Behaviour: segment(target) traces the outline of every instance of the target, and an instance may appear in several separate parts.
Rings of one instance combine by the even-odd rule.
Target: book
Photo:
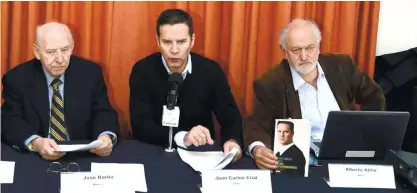
[[[273,150],[274,154],[278,157],[278,162],[276,172],[283,173],[289,173],[296,174],[300,176],[308,177],[309,164],[310,154],[310,142],[311,126],[310,122],[306,119],[276,119],[275,122],[274,134],[273,143]]]

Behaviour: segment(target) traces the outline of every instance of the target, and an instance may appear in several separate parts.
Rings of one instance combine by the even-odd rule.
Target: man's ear
[[[191,37],[191,43],[190,48],[193,48],[195,41],[195,33],[193,33]]]
[[[280,48],[284,54],[284,58],[288,60],[287,56],[287,52],[285,48],[284,47],[280,45]]]
[[[40,60],[41,56],[41,54],[39,48],[36,44],[33,44],[33,52],[35,57],[39,60]]]
[[[157,33],[156,36],[155,35],[158,47],[162,47],[160,46],[159,37]]]

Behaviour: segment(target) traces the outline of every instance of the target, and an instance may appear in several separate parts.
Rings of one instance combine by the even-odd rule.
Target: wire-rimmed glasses
[[[65,167],[59,162],[52,162],[49,166],[47,170],[47,173],[51,172],[55,173],[64,172],[80,172],[80,169],[78,164],[74,162],[72,162],[68,163]]]

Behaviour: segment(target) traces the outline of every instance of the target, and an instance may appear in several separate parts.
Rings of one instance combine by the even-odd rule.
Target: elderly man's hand
[[[55,151],[60,149],[59,148],[57,144],[54,140],[47,138],[43,138],[39,137],[34,139],[30,142],[30,143],[32,147],[32,150],[39,153],[43,159],[48,160],[56,160],[64,156],[66,154],[62,152],[57,152]]]
[[[102,141],[103,143],[102,145],[96,148],[90,150],[90,152],[95,154],[99,156],[107,156],[111,154],[113,146],[112,141],[109,135],[103,135],[99,137],[98,136],[98,140]]]

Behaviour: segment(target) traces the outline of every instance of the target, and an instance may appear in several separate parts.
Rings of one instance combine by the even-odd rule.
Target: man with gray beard
[[[355,110],[357,105],[361,105],[361,110],[382,111],[385,107],[385,98],[379,85],[372,80],[366,74],[361,73],[350,56],[342,54],[320,54],[321,32],[314,22],[302,19],[295,19],[285,26],[280,35],[280,46],[285,55],[285,59],[277,66],[271,69],[254,81],[253,88],[255,94],[254,107],[252,114],[246,119],[244,125],[245,149],[255,160],[257,167],[265,169],[275,169],[278,163],[278,159],[270,148],[275,119],[308,119],[311,123],[311,138],[322,139],[329,111],[350,110]]]

